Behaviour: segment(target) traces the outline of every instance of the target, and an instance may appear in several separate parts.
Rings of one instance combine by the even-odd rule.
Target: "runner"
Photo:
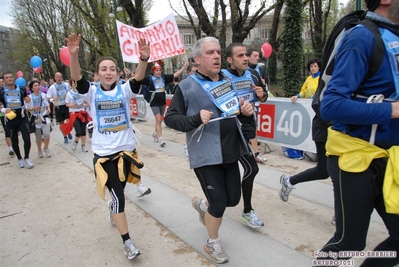
[[[29,84],[29,88],[32,92],[29,96],[31,100],[30,103],[25,103],[27,111],[36,118],[35,121],[35,132],[36,142],[38,150],[38,157],[42,158],[43,156],[43,150],[46,155],[47,157],[51,157],[51,153],[49,149],[50,135],[50,125],[51,121],[48,115],[50,112],[50,107],[45,93],[41,92],[40,84],[36,81],[31,81]],[[42,145],[42,138],[44,143],[44,150],[41,149]]]
[[[229,68],[222,70],[224,74],[232,80],[239,96],[241,96],[248,100],[254,107],[256,101],[265,102],[268,97],[267,91],[265,85],[262,83],[258,73],[254,70],[248,68],[248,57],[246,56],[247,50],[244,44],[238,43],[231,43],[226,49],[226,54],[227,60],[230,65]],[[264,222],[259,219],[252,206],[252,201],[251,203],[254,181],[255,177],[259,170],[255,157],[252,153],[242,155],[239,160],[244,170],[241,183],[244,206],[240,219],[252,228],[259,228],[264,226]],[[238,117],[241,123],[241,128],[248,145],[250,139],[256,138],[256,124],[254,116],[249,117],[240,115]]]
[[[77,91],[81,94],[87,94],[86,98],[90,106],[94,127],[92,142],[92,149],[94,153],[94,166],[98,193],[105,200],[105,187],[107,187],[112,199],[108,204],[110,215],[109,219],[111,224],[115,224],[123,241],[124,252],[128,259],[132,259],[141,254],[140,250],[136,247],[129,234],[127,218],[125,212],[125,200],[124,189],[127,182],[137,183],[140,179],[140,169],[143,165],[138,156],[134,134],[130,127],[130,116],[129,105],[131,100],[139,90],[134,91],[134,77],[123,85],[118,84],[119,78],[117,70],[117,61],[111,57],[103,57],[99,59],[96,68],[100,81],[100,87],[91,86],[89,81],[81,77],[81,69],[78,58],[81,35],[72,34],[66,40],[70,56],[70,63],[71,78],[77,81]],[[138,43],[140,58],[136,71],[136,77],[140,80],[144,78],[145,71],[150,54],[150,47],[143,38]]]
[[[34,165],[29,157],[29,153],[31,148],[31,143],[29,129],[29,120],[24,105],[24,100],[28,103],[31,101],[24,87],[19,87],[15,85],[13,75],[9,72],[3,73],[4,87],[0,89],[0,102],[4,104],[4,107],[0,110],[6,116],[5,123],[10,131],[13,150],[17,157],[19,168],[24,168],[25,164],[27,168],[32,168]],[[18,132],[20,132],[24,142],[24,158],[22,158],[19,147],[19,143]]]
[[[154,142],[159,142],[161,147],[164,147],[166,144],[162,136],[162,120],[165,112],[166,102],[166,93],[165,89],[167,84],[171,83],[175,77],[179,77],[188,66],[188,62],[186,62],[184,66],[173,74],[162,74],[162,63],[163,62],[159,61],[152,64],[151,75],[146,77],[139,81],[136,74],[136,81],[141,83],[143,85],[147,86],[148,91],[146,95],[146,99],[150,104],[150,106],[155,118],[155,130],[153,134]]]
[[[194,170],[209,204],[208,208],[193,206],[199,213],[201,222],[205,223],[208,235],[204,249],[210,256],[212,261],[218,264],[228,262],[228,257],[224,251],[219,238],[219,230],[226,207],[232,207],[238,204],[241,196],[240,173],[237,160],[244,154],[249,152],[241,131],[240,123],[235,115],[240,113],[246,116],[253,116],[253,106],[248,102],[244,102],[243,98],[238,99],[231,82],[220,72],[221,60],[219,41],[213,37],[206,37],[197,41],[194,46],[193,51],[198,68],[196,73],[181,81],[177,87],[170,106],[165,117],[165,124],[169,127],[182,132],[186,132],[186,136],[189,155],[190,168]],[[195,197],[191,203],[197,203]]]
[[[13,157],[15,154],[13,150],[11,140],[11,136],[10,132],[5,123],[5,118],[3,113],[1,111],[0,114],[0,118],[2,126],[4,130],[5,135],[5,139],[8,149],[9,147],[9,151],[8,153],[10,157]],[[4,82],[3,78],[0,78],[0,89],[4,87]],[[4,107],[3,103],[0,103],[2,109]]]
[[[261,65],[259,64],[260,56],[260,52],[256,49],[251,48],[247,50],[247,56],[249,61],[248,65],[248,69],[252,69],[257,71],[260,77],[262,82],[266,87],[267,89],[267,81],[266,70],[265,65]],[[259,146],[257,136],[254,137],[254,138],[250,140],[250,143],[253,150],[255,154],[255,159],[258,163],[262,164],[266,162],[268,160],[267,159],[261,156],[260,157]],[[258,117],[257,114],[259,107],[259,101],[256,101],[255,104],[256,111],[255,116],[256,121]]]
[[[66,105],[69,109],[69,119],[68,123],[64,124],[62,127],[65,134],[69,134],[73,127],[75,130],[75,139],[71,147],[72,151],[75,151],[80,139],[81,141],[81,152],[89,152],[85,145],[86,143],[86,127],[89,121],[91,120],[89,115],[85,108],[87,102],[84,101],[84,95],[79,94],[76,88],[76,81],[72,79],[70,80],[72,89],[68,92],[65,101]]]
[[[53,100],[55,104],[55,110],[56,122],[60,125],[60,130],[64,137],[64,144],[68,144],[68,139],[72,141],[73,135],[64,133],[62,129],[62,125],[69,119],[69,109],[65,104],[65,100],[67,93],[70,89],[70,85],[63,81],[63,77],[61,73],[57,72],[54,77],[55,82],[48,90],[47,97]]]

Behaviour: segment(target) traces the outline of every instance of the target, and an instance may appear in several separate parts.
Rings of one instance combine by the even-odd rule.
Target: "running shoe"
[[[74,141],[71,147],[72,151],[75,151],[77,147],[77,145],[78,143]]]
[[[154,142],[158,143],[159,141],[158,135],[157,132],[153,132],[152,136],[154,140]]]
[[[205,212],[200,209],[200,206],[202,199],[197,197],[194,197],[191,202],[191,203],[193,207],[199,214],[199,220],[205,227]]]
[[[263,226],[264,226],[264,222],[258,218],[258,217],[254,210],[252,210],[248,213],[241,212],[241,218],[240,216],[241,221],[242,221],[246,223],[252,228],[259,228]]]
[[[68,135],[68,139],[71,140],[72,140],[73,137],[72,136],[70,132]]]
[[[19,159],[18,162],[18,167],[20,168],[24,168],[25,164],[25,163],[23,159]]]
[[[116,226],[112,216],[112,200],[109,200],[108,203],[109,213],[110,211],[108,219],[110,224],[112,225],[110,226]]]
[[[131,260],[140,255],[141,253],[139,249],[137,248],[136,247],[131,239],[129,239],[125,241],[123,245],[124,245],[124,252],[128,259]]]
[[[81,148],[82,152],[88,152],[88,149],[84,146],[86,145],[82,145]]]
[[[292,185],[288,185],[288,181],[290,177],[289,175],[283,174],[280,178],[280,182],[282,186],[281,189],[280,194],[279,194],[282,201],[287,202],[288,200],[289,195],[294,188]]]
[[[162,147],[165,147],[166,143],[165,142],[162,138],[161,136],[159,139],[160,143],[161,148]]]
[[[142,197],[151,193],[151,189],[146,187],[145,185],[141,184],[138,186],[137,187],[137,197]]]
[[[51,157],[51,153],[49,149],[48,148],[44,148],[43,150],[47,157]]]
[[[15,153],[11,148],[9,151],[9,156],[12,157],[16,154]]]
[[[259,155],[259,152],[255,153],[255,158],[256,162],[262,164],[266,162],[267,160],[267,159],[262,157],[262,156]]]
[[[220,264],[228,262],[228,257],[223,250],[220,240],[219,240],[216,242],[212,243],[208,243],[208,239],[204,248],[205,252],[208,253],[211,258],[212,261],[218,264]]]
[[[35,165],[33,163],[29,158],[25,158],[25,165],[28,166],[26,167],[30,169],[31,168]]]
[[[43,158],[43,151],[41,150],[38,151],[38,156],[39,158]]]
[[[68,144],[68,138],[66,137],[64,137],[64,144]]]

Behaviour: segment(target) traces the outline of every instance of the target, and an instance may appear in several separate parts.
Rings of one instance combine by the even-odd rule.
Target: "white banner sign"
[[[151,62],[185,53],[184,45],[181,40],[179,30],[174,17],[172,13],[170,15],[163,19],[153,23],[150,25],[143,28],[135,28],[116,20],[118,35],[122,56],[124,62],[139,63],[139,57],[138,40],[143,37],[148,42],[150,42],[151,55],[149,61]]]

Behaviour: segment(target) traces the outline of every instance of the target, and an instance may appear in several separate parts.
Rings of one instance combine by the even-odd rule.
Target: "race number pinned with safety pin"
[[[118,131],[125,130],[129,128],[127,112],[125,108],[126,105],[123,92],[120,85],[118,85],[117,94],[114,96],[110,96],[106,95],[100,90],[96,90],[96,104],[97,108],[96,112],[97,118],[98,130],[100,133],[109,132],[114,132]]]
[[[220,81],[212,81],[198,79],[195,74],[191,77],[198,82],[213,102],[222,112],[222,117],[227,117],[240,114],[239,100],[238,100],[236,92],[234,89],[231,81],[222,80]]]
[[[112,131],[117,131],[124,130],[128,128],[126,121],[126,116],[124,106],[122,100],[116,101],[98,101],[98,105],[99,111],[98,109],[99,128],[99,132]]]

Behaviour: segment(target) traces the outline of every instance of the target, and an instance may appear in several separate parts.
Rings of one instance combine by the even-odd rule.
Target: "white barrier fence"
[[[290,98],[269,98],[266,102],[259,105],[257,124],[257,134],[259,142],[273,143],[283,146],[316,153],[316,149],[312,137],[311,128],[314,112],[311,107],[312,99],[299,99],[293,103]],[[132,99],[130,107],[132,118],[143,120],[154,120],[153,114],[146,100],[140,94],[137,97]],[[166,111],[171,101],[173,95],[167,95]]]

